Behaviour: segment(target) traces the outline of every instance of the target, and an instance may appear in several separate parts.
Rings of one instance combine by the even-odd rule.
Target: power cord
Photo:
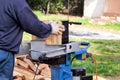
[[[91,57],[92,61],[92,63],[94,63],[96,74],[96,80],[98,80],[98,72],[97,67],[97,63],[96,59],[93,54],[89,53],[87,53],[86,58]],[[73,61],[76,57],[76,56],[80,56],[79,55],[75,55],[71,60],[71,65]]]
[[[71,60],[71,65],[72,63],[76,57],[77,56],[79,55],[75,55]]]
[[[96,80],[98,80],[98,75],[97,64],[96,57],[95,59],[94,55],[91,56],[94,61],[95,70],[96,72]]]

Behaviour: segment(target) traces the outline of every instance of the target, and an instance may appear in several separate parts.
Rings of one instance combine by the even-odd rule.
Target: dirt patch
[[[104,77],[98,76],[98,80],[120,80],[120,76],[111,77],[111,76]],[[94,75],[93,80],[96,80],[96,76],[95,77]]]
[[[120,80],[120,76],[113,77],[109,76],[108,78],[107,76],[107,80]]]

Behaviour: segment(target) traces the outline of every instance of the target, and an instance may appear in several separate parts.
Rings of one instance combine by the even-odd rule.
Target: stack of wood
[[[20,56],[16,56],[15,61],[14,74],[13,73],[14,79],[15,80],[51,80],[50,76],[51,78],[51,72],[49,66],[46,64],[39,64],[28,59],[26,59],[26,56],[28,55],[22,55]]]

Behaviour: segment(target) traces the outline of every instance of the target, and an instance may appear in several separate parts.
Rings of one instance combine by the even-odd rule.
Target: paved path
[[[89,28],[77,26],[70,26],[69,30],[70,29],[69,31],[71,32],[69,32],[70,36],[82,38],[87,39],[96,39],[109,40],[120,40],[120,33],[112,33],[109,31],[102,29],[100,30],[92,28]]]

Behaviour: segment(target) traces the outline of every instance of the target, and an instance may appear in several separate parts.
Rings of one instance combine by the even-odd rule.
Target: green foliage
[[[27,1],[31,8],[35,10],[39,10],[44,13],[58,13],[61,8],[62,10],[64,6],[63,5],[64,0],[27,0]]]
[[[59,12],[64,13],[64,9],[69,9],[70,13],[74,13],[77,14],[81,13],[81,10],[83,14],[83,7],[80,6],[81,4],[84,0],[78,0],[77,2],[74,0],[27,0],[28,3],[33,10],[40,10],[41,12],[46,14],[51,13],[61,13]]]

